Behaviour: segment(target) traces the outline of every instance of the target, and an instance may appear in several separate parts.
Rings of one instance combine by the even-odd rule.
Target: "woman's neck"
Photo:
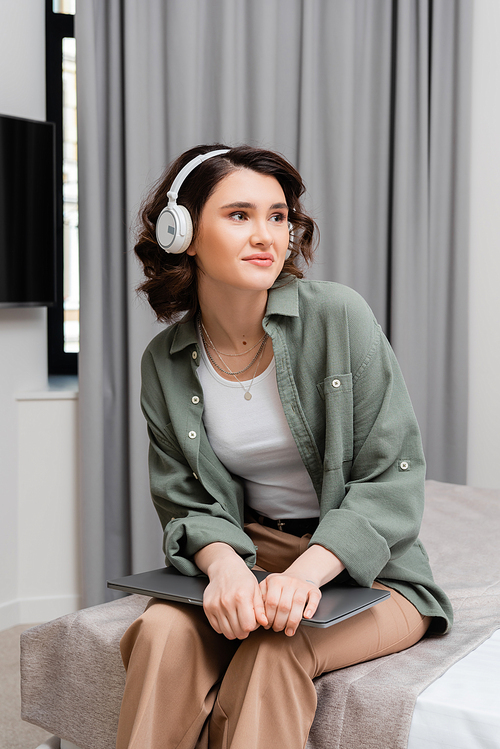
[[[267,290],[251,293],[224,294],[222,297],[216,298],[212,295],[208,298],[199,297],[202,322],[217,349],[231,353],[240,353],[253,346],[263,335],[262,323],[267,303]]]

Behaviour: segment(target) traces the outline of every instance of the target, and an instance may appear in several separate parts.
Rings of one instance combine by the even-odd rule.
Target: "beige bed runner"
[[[317,680],[318,708],[306,749],[406,749],[415,702],[421,691],[441,675],[454,663],[475,648],[500,627],[500,492],[428,481],[426,485],[426,504],[421,538],[428,552],[436,582],[445,590],[452,602],[455,614],[454,627],[449,635],[428,637],[407,651],[325,675]]]

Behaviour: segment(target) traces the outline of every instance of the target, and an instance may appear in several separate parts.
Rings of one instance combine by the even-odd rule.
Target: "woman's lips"
[[[274,260],[273,256],[269,254],[255,254],[250,256],[243,258],[244,261],[251,263],[258,266],[265,267],[269,267],[273,264]]]

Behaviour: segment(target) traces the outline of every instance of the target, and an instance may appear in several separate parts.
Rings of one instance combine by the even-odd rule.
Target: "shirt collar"
[[[192,318],[185,322],[181,321],[176,324],[174,333],[170,349],[170,354],[175,354],[190,345],[197,344],[198,341],[195,322],[196,318]]]
[[[269,291],[265,319],[269,319],[273,315],[282,315],[292,317],[299,317],[298,290],[298,280],[293,276],[288,275],[281,278],[277,279]],[[196,329],[195,318],[192,318],[185,322],[181,320],[176,326],[170,349],[170,354],[175,354],[190,345],[197,344],[198,340]]]
[[[294,276],[288,275],[278,278],[269,291],[268,300],[265,317],[266,319],[274,315],[282,315],[292,317],[299,317],[298,288],[298,279]]]

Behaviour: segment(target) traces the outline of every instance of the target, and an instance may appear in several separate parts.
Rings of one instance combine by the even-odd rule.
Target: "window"
[[[48,310],[48,348],[49,374],[76,374],[79,345],[79,285],[78,262],[78,181],[76,110],[76,45],[74,35],[75,0],[46,0],[46,96],[47,120],[56,123],[56,189],[58,201],[56,218],[57,224],[57,284],[58,300],[56,306]]]
[[[74,38],[66,37],[62,40],[63,61],[62,65],[63,87],[63,291],[64,323],[63,327],[64,349],[66,353],[78,353],[79,349],[79,247],[78,224],[78,168],[77,135],[76,84],[76,42]]]
[[[65,14],[75,15],[76,7],[76,0],[52,0],[52,9],[54,13],[58,13]]]

